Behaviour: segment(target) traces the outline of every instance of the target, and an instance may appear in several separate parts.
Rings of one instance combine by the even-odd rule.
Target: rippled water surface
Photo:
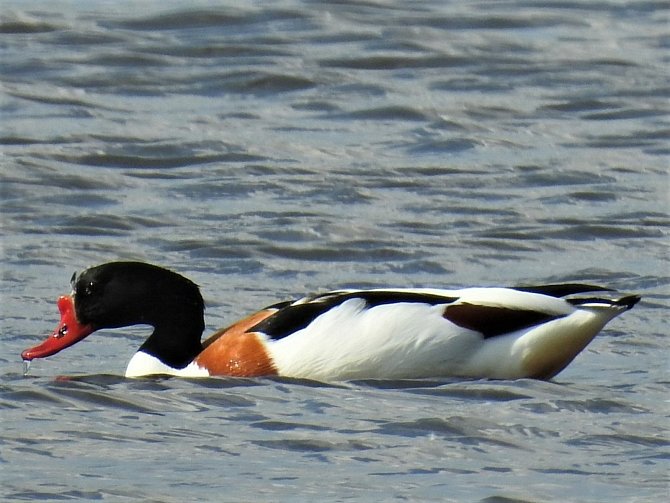
[[[661,501],[668,495],[668,309],[670,302],[668,255],[668,10],[663,1],[500,2],[288,1],[270,2],[48,2],[4,0],[0,12],[2,259],[1,273],[0,472],[4,500],[213,501],[409,501],[562,502]],[[601,283],[645,296],[637,307],[611,323],[571,366],[551,382],[422,380],[320,383],[279,379],[123,379],[124,365],[148,333],[143,327],[102,332],[51,359],[35,361],[24,377],[19,351],[41,340],[57,323],[56,296],[68,292],[72,271],[114,259],[142,260],[165,265],[194,279],[205,293],[208,332],[265,305],[307,292],[350,286],[459,286],[574,281]]]

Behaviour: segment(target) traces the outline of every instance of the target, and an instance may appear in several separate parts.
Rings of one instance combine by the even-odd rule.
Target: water
[[[279,2],[228,2],[213,8],[209,2],[4,2],[0,16],[2,249],[0,374],[2,427],[2,490],[5,501],[37,500],[181,501],[660,501],[668,494],[668,309],[670,302],[668,259],[668,12],[662,2]],[[641,304],[615,321],[552,383],[436,380],[318,383],[280,379],[122,379],[125,364],[147,334],[146,327],[101,332],[55,357],[34,362],[24,377],[19,352],[41,340],[59,320],[54,299],[67,291],[73,270],[115,259],[139,259],[171,267],[200,283],[206,300],[208,333],[259,307],[303,293],[343,287],[489,285],[579,280],[605,284],[645,296]]]

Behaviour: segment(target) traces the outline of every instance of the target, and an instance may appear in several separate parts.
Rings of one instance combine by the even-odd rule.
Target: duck
[[[57,303],[61,318],[55,330],[41,343],[22,352],[25,361],[52,356],[99,330],[149,324],[154,329],[127,364],[125,376],[131,378],[156,375],[191,377],[231,376],[240,377],[280,376],[321,381],[340,381],[374,379],[469,378],[515,380],[525,378],[548,380],[560,373],[586,347],[609,321],[637,304],[641,297],[594,285],[571,283],[508,287],[340,289],[272,304],[201,340],[205,327],[203,298],[196,283],[171,270],[144,262],[117,261],[95,266],[71,277],[72,294],[60,296]]]

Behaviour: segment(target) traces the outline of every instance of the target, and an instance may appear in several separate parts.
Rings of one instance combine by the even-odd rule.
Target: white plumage
[[[513,379],[526,377],[549,378],[561,371],[595,336],[611,319],[632,306],[638,297],[615,296],[611,299],[592,299],[586,304],[575,305],[563,298],[506,288],[469,288],[459,290],[415,289],[377,290],[359,291],[363,297],[369,292],[397,293],[400,299],[407,293],[446,298],[443,304],[412,302],[390,303],[369,307],[363,298],[356,298],[357,290],[334,292],[313,299],[303,298],[292,305],[304,305],[332,295],[347,295],[348,299],[321,314],[305,327],[279,340],[266,339],[270,353],[281,375],[324,380],[338,380],[368,378],[415,378],[441,376],[484,377],[499,379]],[[486,338],[480,331],[460,326],[444,316],[445,309],[456,305],[472,307],[485,306],[512,313],[542,313],[553,319]],[[486,326],[486,320],[474,320],[481,324]]]

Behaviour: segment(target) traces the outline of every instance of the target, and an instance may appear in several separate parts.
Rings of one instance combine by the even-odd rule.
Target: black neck
[[[169,319],[164,319],[159,323],[154,324],[154,333],[141,345],[140,350],[157,358],[166,365],[176,369],[181,369],[187,366],[203,349],[200,341],[204,328],[204,320],[201,312],[195,313],[188,313],[183,311],[181,312],[173,312]]]

